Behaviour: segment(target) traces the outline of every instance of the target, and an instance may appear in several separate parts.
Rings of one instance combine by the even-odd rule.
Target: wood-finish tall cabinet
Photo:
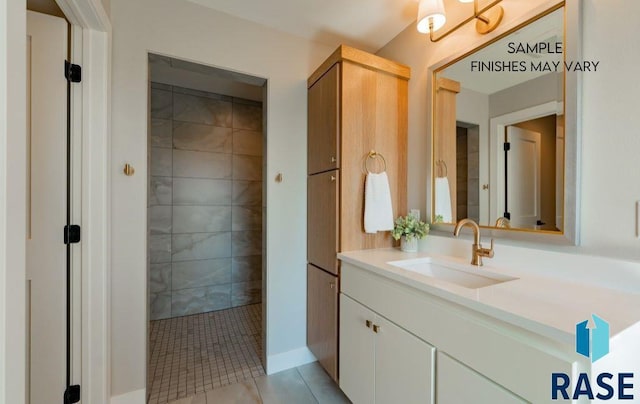
[[[338,320],[340,266],[336,253],[343,251],[389,247],[394,244],[389,232],[366,234],[364,230],[364,188],[367,169],[378,172],[386,168],[391,192],[394,217],[406,214],[407,140],[408,82],[410,75],[410,67],[346,46],[340,46],[308,79],[308,228],[307,239],[308,255],[307,278],[307,345],[333,380],[338,380]],[[371,151],[378,153],[377,159],[368,157]]]

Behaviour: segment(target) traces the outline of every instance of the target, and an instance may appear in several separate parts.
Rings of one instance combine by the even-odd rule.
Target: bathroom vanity
[[[342,271],[340,302],[340,387],[354,403],[503,403],[590,402],[585,394],[571,401],[578,378],[591,380],[593,395],[606,392],[596,384],[597,376],[603,373],[613,374],[611,385],[618,397],[617,375],[624,372],[640,376],[640,350],[638,342],[640,335],[640,295],[495,267],[489,263],[482,267],[471,266],[467,259],[423,253],[403,253],[395,248],[341,253]],[[576,353],[576,325],[591,318],[593,313],[606,320],[610,328],[610,353],[595,362]],[[571,399],[565,401],[559,391],[557,402],[552,399],[552,374],[563,374],[572,384],[566,390]],[[638,383],[625,391],[640,400]]]
[[[573,248],[580,244],[581,75],[558,72],[514,76],[517,81],[502,80],[508,75],[468,74],[473,60],[493,60],[504,53],[510,42],[536,43],[536,38],[553,38],[554,43],[563,42],[564,54],[543,55],[561,60],[582,60],[582,1],[569,0],[541,6],[511,23],[512,28],[498,36],[460,48],[429,67],[427,84],[429,125],[431,186],[427,188],[427,220],[443,237],[430,236],[421,244],[421,253],[404,253],[396,249],[364,250],[338,253],[340,263],[339,330],[339,384],[353,403],[469,403],[640,402],[640,304],[638,264],[591,256],[592,250]],[[476,221],[474,242],[451,239],[451,234],[459,232],[459,225],[472,218]],[[469,247],[473,246],[473,263],[493,256],[493,250],[481,247],[480,236],[497,238],[496,256],[481,267],[470,265]]]

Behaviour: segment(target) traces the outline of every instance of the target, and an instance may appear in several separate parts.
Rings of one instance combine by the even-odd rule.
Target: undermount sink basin
[[[387,264],[426,276],[438,279],[464,287],[472,289],[476,289],[498,284],[518,279],[518,278],[511,277],[486,271],[481,267],[470,268],[469,266],[448,262],[437,261],[429,257],[389,262]]]

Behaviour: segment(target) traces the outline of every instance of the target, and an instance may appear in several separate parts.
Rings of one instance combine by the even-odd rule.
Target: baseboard
[[[267,358],[267,367],[266,371],[268,375],[316,361],[315,357],[307,347],[303,347],[301,348],[274,355],[269,355]]]
[[[146,404],[146,389],[140,389],[120,395],[111,397],[110,404]]]

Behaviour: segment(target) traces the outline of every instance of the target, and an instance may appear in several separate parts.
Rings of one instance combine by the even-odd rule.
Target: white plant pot
[[[404,236],[402,236],[401,241],[401,250],[405,252],[417,252],[418,250],[418,240],[415,236],[410,240],[409,240]]]

